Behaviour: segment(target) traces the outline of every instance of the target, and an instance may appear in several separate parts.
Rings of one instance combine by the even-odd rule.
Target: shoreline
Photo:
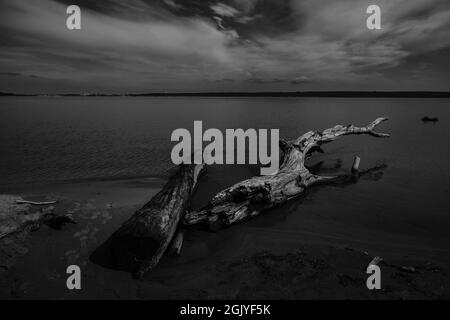
[[[128,176],[116,177],[112,176],[106,177],[78,178],[74,179],[56,180],[32,182],[12,182],[0,185],[0,194],[10,194],[21,193],[19,194],[36,193],[32,190],[55,190],[60,187],[64,188],[68,186],[75,186],[84,184],[88,185],[105,184],[111,183],[116,185],[122,183],[141,185],[147,187],[160,187],[166,180],[163,175],[158,176],[152,175],[144,175],[142,176]]]
[[[132,280],[130,272],[113,269],[103,260],[100,248],[121,223],[130,216],[159,190],[154,181],[130,180],[88,182],[50,186],[35,192],[21,195],[25,198],[59,197],[55,210],[72,214],[78,224],[67,224],[57,231],[45,225],[26,236],[15,236],[15,262],[9,267],[0,269],[0,297],[8,299],[35,298],[89,299],[96,298],[110,299],[125,298],[163,299],[192,298],[215,299],[312,299],[316,298],[335,299],[360,299],[445,298],[450,296],[450,288],[440,284],[450,282],[450,269],[446,263],[431,258],[445,254],[435,247],[433,255],[427,246],[407,245],[408,241],[399,236],[376,238],[370,241],[370,236],[353,238],[337,225],[328,227],[321,231],[309,229],[307,224],[300,230],[284,230],[276,223],[292,210],[293,205],[283,206],[254,219],[214,233],[197,230],[188,230],[181,255],[175,258],[163,257],[160,264],[141,281]],[[383,273],[383,290],[376,292],[367,290],[365,286],[365,268],[376,254],[384,258]],[[65,289],[65,267],[73,263],[80,265],[85,276],[84,289],[79,292],[71,292]],[[327,196],[327,191],[308,194],[298,202],[305,211],[312,205],[325,211],[325,207],[319,203]],[[401,268],[414,267],[414,273]],[[321,223],[319,217],[310,223]],[[4,242],[0,241],[0,249],[4,248]],[[250,292],[247,288],[259,288]],[[427,288],[441,288],[434,291]],[[340,192],[331,188],[331,192]]]

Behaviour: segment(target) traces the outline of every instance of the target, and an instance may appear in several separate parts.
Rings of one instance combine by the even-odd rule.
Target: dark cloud
[[[39,76],[32,74],[26,74],[15,72],[0,72],[0,75],[12,77],[19,77],[36,78],[40,78]]]
[[[214,81],[221,83],[219,82],[228,82],[232,83],[230,82],[235,82],[235,80],[230,78],[225,78],[221,79],[218,79]]]
[[[258,84],[276,83],[286,82],[284,81],[286,80],[278,79],[272,79],[264,78],[252,77],[244,80],[246,81],[246,82]]]
[[[397,90],[450,90],[448,72],[449,60],[450,2],[446,0],[376,0],[382,9],[382,30],[371,31],[365,27],[366,7],[374,1],[358,0],[286,0],[108,0],[96,1],[80,0],[76,2],[82,9],[82,31],[70,31],[65,28],[65,7],[73,2],[66,0],[3,0],[0,4],[0,69],[5,71],[0,74],[4,92],[10,87],[41,90],[43,86],[56,90],[85,90],[91,88],[102,91],[143,91],[162,90],[185,91],[213,90],[291,89],[293,84],[320,90]],[[46,81],[32,81],[32,77],[39,77]]]

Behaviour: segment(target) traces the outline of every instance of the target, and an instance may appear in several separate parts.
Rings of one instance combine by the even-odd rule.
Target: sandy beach
[[[140,280],[133,280],[130,272],[114,269],[102,247],[110,235],[163,185],[164,180],[152,178],[71,183],[28,188],[17,188],[15,194],[29,200],[56,199],[55,212],[72,214],[77,224],[64,224],[59,231],[45,224],[33,231],[20,232],[0,240],[0,298],[12,299],[42,298],[63,299],[115,299],[119,298],[158,299],[366,299],[434,299],[450,297],[449,259],[444,245],[437,246],[385,231],[357,230],[352,224],[344,228],[339,221],[323,223],[323,214],[332,212],[339,207],[339,202],[331,203],[324,198],[338,199],[341,192],[354,192],[355,186],[312,190],[306,196],[251,220],[215,233],[199,230],[188,230],[180,257],[163,257],[159,265]],[[382,291],[367,291],[365,267],[376,256],[382,257]],[[66,267],[71,264],[80,265],[82,272],[82,290],[70,291],[66,289]],[[282,223],[292,214],[302,215],[303,227],[291,230]],[[197,198],[204,197],[204,191],[200,187]]]

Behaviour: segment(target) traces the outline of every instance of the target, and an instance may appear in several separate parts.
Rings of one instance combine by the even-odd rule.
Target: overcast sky
[[[110,92],[251,91],[347,90],[450,90],[450,0],[225,0],[221,1],[199,0],[83,0],[0,0],[0,91],[53,93],[62,92]],[[82,11],[82,30],[71,31],[66,28],[67,4],[78,4]],[[367,30],[366,25],[366,9],[369,4],[380,5],[382,13],[382,30]]]

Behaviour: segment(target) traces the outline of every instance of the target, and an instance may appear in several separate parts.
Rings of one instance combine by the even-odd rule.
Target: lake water
[[[333,165],[333,161],[342,161],[343,167],[350,167],[354,154],[362,157],[362,168],[381,162],[387,163],[386,179],[395,179],[392,184],[405,187],[404,192],[416,188],[423,191],[423,201],[432,201],[450,192],[450,170],[447,162],[450,155],[450,145],[447,140],[450,135],[450,128],[445,120],[450,118],[450,99],[360,98],[162,98],[100,97],[4,97],[0,99],[0,191],[7,191],[9,186],[31,183],[47,183],[91,179],[116,179],[153,176],[166,177],[171,166],[170,153],[175,143],[170,141],[171,132],[178,128],[186,128],[193,133],[193,120],[203,120],[203,129],[216,128],[224,130],[228,128],[280,128],[280,138],[294,138],[310,130],[321,130],[337,124],[365,125],[381,115],[391,119],[379,128],[393,135],[388,139],[375,139],[369,136],[345,137],[325,147],[328,154],[311,160],[326,160],[325,164]],[[214,167],[214,178],[226,185],[231,180],[240,180],[242,175],[254,175],[259,171],[248,166],[229,166]],[[425,115],[436,116],[442,120],[437,123],[423,123],[419,120]]]
[[[170,152],[174,144],[170,140],[171,132],[177,128],[186,128],[193,132],[193,120],[202,120],[204,129],[211,128],[280,128],[280,138],[294,138],[307,131],[323,129],[334,125],[352,123],[362,126],[379,116],[387,116],[391,120],[382,127],[393,135],[389,140],[353,137],[334,143],[329,150],[337,157],[356,154],[363,156],[363,164],[369,164],[377,160],[386,160],[391,169],[401,173],[407,171],[414,177],[437,183],[448,181],[449,173],[446,163],[450,148],[445,140],[450,135],[450,128],[445,121],[450,115],[448,99],[424,99],[304,98],[150,98],[106,97],[2,97],[0,101],[0,174],[2,187],[12,184],[48,182],[103,178],[109,179],[146,176],[162,176],[171,165]],[[436,124],[423,124],[419,119],[425,115],[437,116],[442,120]]]
[[[323,160],[325,169],[341,168],[340,171],[349,169],[355,155],[360,156],[362,169],[384,162],[387,166],[379,180],[362,180],[357,184],[343,188],[326,187],[304,200],[294,201],[283,208],[281,213],[268,215],[246,226],[264,226],[285,232],[303,231],[340,238],[374,240],[381,235],[384,243],[403,243],[442,260],[450,260],[447,249],[450,245],[450,171],[448,163],[450,152],[449,99],[370,98],[223,98],[75,97],[1,97],[0,102],[0,192],[8,193],[17,186],[31,183],[36,185],[77,180],[118,179],[133,177],[166,177],[171,166],[170,151],[174,144],[170,140],[171,132],[178,128],[188,128],[192,133],[194,120],[203,120],[203,128],[267,128],[279,128],[281,138],[295,138],[307,131],[323,129],[339,124],[364,125],[381,116],[389,117],[389,121],[381,125],[378,130],[392,134],[387,140],[366,136],[354,136],[344,137],[324,147],[326,153],[311,158],[310,165]],[[258,168],[242,165],[210,167],[207,176],[202,179],[194,204],[199,206],[221,189],[259,172]],[[440,118],[438,123],[422,123],[421,118],[426,115]]]

